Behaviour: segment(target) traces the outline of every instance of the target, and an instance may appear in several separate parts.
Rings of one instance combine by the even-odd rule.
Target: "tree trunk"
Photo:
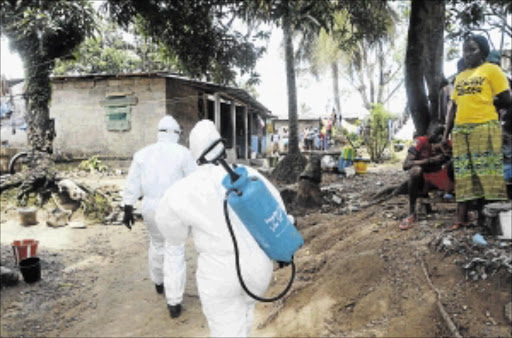
[[[297,94],[295,72],[295,65],[292,38],[291,24],[289,16],[285,15],[283,19],[283,30],[285,50],[286,73],[287,79],[288,104],[289,114],[289,154],[293,155],[300,154],[298,143],[298,135],[297,130],[298,126],[297,113]]]
[[[321,163],[320,156],[312,155],[309,159],[305,169],[299,176],[297,195],[296,196],[295,201],[298,206],[304,208],[316,208],[321,206],[323,200],[320,185],[322,178]]]
[[[54,61],[50,61],[44,58],[34,58],[30,58],[27,66],[33,68],[26,72],[27,83],[25,91],[25,96],[27,100],[27,112],[26,117],[28,128],[27,132],[28,136],[28,141],[32,149],[50,154],[53,152],[54,126],[53,122],[49,117],[49,109],[48,105],[51,98],[51,91],[50,74],[53,67]]]
[[[442,71],[444,20],[445,0],[433,1],[412,0],[409,25],[405,65],[405,79],[408,104],[418,135],[425,135],[431,122],[437,121],[439,86],[441,81]],[[426,92],[425,82],[428,88],[428,97]]]
[[[444,124],[440,117],[439,110],[439,96],[440,86],[443,76],[444,33],[445,23],[445,0],[439,0],[437,1],[425,1],[427,13],[425,20],[426,24],[424,28],[427,33],[425,41],[426,41],[428,48],[425,49],[426,54],[424,58],[425,62],[424,70],[426,83],[428,90],[428,98],[430,105],[430,126],[434,123],[439,123]]]
[[[363,100],[363,104],[366,109],[370,110],[372,106],[372,97],[369,98],[366,90],[367,90],[366,80],[371,81],[371,77],[367,74],[370,74],[367,63],[365,50],[366,48],[364,41],[361,41],[359,47],[360,52],[358,57],[360,58],[359,61],[360,66],[356,68],[360,84],[357,88]]]
[[[383,99],[383,94],[384,88],[387,82],[384,78],[384,65],[385,59],[384,61],[385,55],[382,46],[382,42],[378,42],[378,54],[377,59],[378,57],[379,77],[378,88],[377,99],[377,103],[379,103],[384,104]]]
[[[341,118],[342,114],[340,100],[339,84],[339,80],[338,65],[336,61],[331,63],[331,67],[333,80],[333,86],[335,105],[338,116]]]
[[[292,40],[291,22],[289,17],[286,14],[283,19],[283,30],[285,49],[285,56],[287,79],[288,95],[289,117],[289,141],[288,154],[281,161],[280,160],[270,176],[280,182],[287,183],[295,183],[299,175],[306,165],[306,159],[300,152],[298,144],[298,135],[297,131],[298,127],[297,114],[297,96],[295,78],[295,67]]]
[[[22,55],[25,62],[25,74],[26,78],[25,97],[27,101],[27,112],[25,118],[28,126],[27,130],[28,138],[28,142],[32,149],[30,155],[29,170],[14,176],[10,179],[2,183],[1,191],[20,185],[18,196],[20,205],[26,205],[30,194],[37,193],[41,196],[42,205],[49,197],[49,193],[55,187],[56,173],[53,158],[49,155],[53,153],[54,125],[53,121],[49,117],[49,104],[51,97],[51,88],[50,75],[54,65],[55,60],[44,57],[40,51],[35,53]],[[34,40],[34,44],[39,43]],[[21,47],[16,49],[23,50]],[[21,177],[23,181],[19,180]]]
[[[408,104],[416,130],[419,135],[425,135],[430,121],[429,116],[429,110],[427,98],[425,90],[423,68],[423,60],[424,50],[426,46],[425,41],[425,36],[423,28],[426,11],[424,10],[425,2],[421,0],[412,0],[408,33],[405,64],[405,81]]]

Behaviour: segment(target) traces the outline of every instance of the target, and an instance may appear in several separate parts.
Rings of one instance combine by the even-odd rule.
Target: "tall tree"
[[[347,38],[338,34],[337,38],[339,47],[342,51],[342,61],[346,66],[346,78],[351,85],[358,91],[363,101],[365,108],[369,110],[376,104],[385,104],[402,84],[398,75],[402,66],[396,59],[395,53],[396,48],[395,43],[398,21],[399,16],[393,8],[387,4],[374,9],[373,16],[382,18],[382,26],[378,27],[379,33],[374,35],[364,36],[350,44],[346,43]],[[361,29],[368,31],[373,28],[362,27]],[[395,88],[389,90],[390,85]]]
[[[306,64],[306,69],[317,78],[326,71],[330,71],[332,76],[332,86],[335,107],[337,112],[341,115],[342,109],[340,100],[339,79],[339,64],[342,58],[342,50],[337,43],[332,37],[332,35],[322,28],[317,36],[313,37],[313,41],[305,41],[299,45],[298,52],[298,62]],[[334,14],[334,26],[339,21],[342,14],[339,12]]]
[[[92,8],[86,0],[71,1],[59,0],[52,1],[34,0],[30,1],[16,0],[3,1],[0,12],[1,33],[9,39],[11,49],[19,53],[24,64],[25,76],[25,98],[27,102],[27,112],[25,118],[28,125],[28,141],[33,150],[28,170],[19,175],[14,175],[0,184],[0,193],[4,190],[21,185],[18,200],[21,205],[26,205],[30,192],[38,192],[43,204],[49,197],[51,190],[55,188],[55,182],[57,178],[53,159],[50,155],[53,151],[54,126],[53,122],[49,117],[49,104],[51,97],[51,90],[50,75],[54,67],[56,59],[70,57],[72,50],[78,46],[92,30],[93,24]]]
[[[334,13],[334,22],[331,32],[322,29],[318,35],[314,37],[313,41],[305,41],[299,45],[299,58],[309,66],[309,70],[316,77],[328,70],[332,74],[333,84],[333,93],[336,109],[340,112],[339,77],[344,77],[360,94],[366,108],[371,109],[373,103],[385,103],[394,94],[401,83],[398,79],[398,74],[401,68],[401,63],[394,62],[395,39],[399,16],[388,2],[379,2],[368,8],[367,17],[379,18],[374,25],[366,26],[357,24],[350,30],[345,28],[351,24],[350,20],[357,19],[354,15],[350,15],[345,8]],[[392,91],[385,90],[391,85],[396,86]],[[343,72],[339,72],[342,66],[346,67]],[[388,95],[384,97],[386,91]]]
[[[295,158],[297,163],[301,162],[301,157],[298,145],[297,124],[297,92],[295,82],[295,60],[293,46],[293,33],[305,36],[304,41],[313,41],[312,37],[316,36],[323,27],[327,32],[333,28],[333,14],[337,11],[344,10],[349,18],[338,30],[338,34],[345,35],[349,32],[352,32],[346,42],[350,43],[358,40],[365,36],[372,40],[379,36],[385,20],[377,15],[371,15],[378,8],[385,5],[386,1],[370,1],[366,0],[356,1],[343,0],[333,1],[318,0],[314,1],[299,0],[295,1],[287,0],[280,1],[264,0],[238,2],[237,6],[239,15],[247,22],[258,20],[275,24],[283,29],[288,90],[289,142],[289,152],[285,160],[289,158]],[[294,167],[294,160],[280,162],[277,169],[288,166]],[[286,171],[287,180],[293,181],[296,177],[292,172]],[[297,169],[302,169],[298,164]]]
[[[298,32],[305,35],[312,34],[316,35],[322,27],[327,28],[331,27],[333,8],[333,3],[328,0],[307,1],[303,0],[294,1],[290,0],[277,1],[267,0],[257,0],[255,1],[244,1],[236,3],[234,7],[240,17],[250,24],[256,21],[261,21],[277,25],[282,28],[284,41],[288,104],[289,130],[289,141],[288,154],[274,171],[279,179],[289,182],[294,182],[300,172],[304,169],[306,162],[300,151],[298,144],[297,95],[295,68],[295,55],[293,41],[294,34]]]
[[[299,154],[300,152],[298,145],[298,129],[297,100],[297,92],[296,83],[295,66],[293,42],[292,40],[293,36],[292,14],[290,8],[285,8],[285,13],[282,20],[285,51],[286,77],[287,87],[288,107],[289,111],[288,114],[290,123],[289,126],[289,153],[293,155]]]
[[[408,106],[417,132],[421,135],[426,134],[430,124],[444,122],[436,120],[437,114],[440,84],[443,76],[442,72],[445,12],[445,0],[434,1],[412,0],[409,22],[405,63],[405,81]]]
[[[19,53],[24,64],[26,85],[25,90],[25,97],[27,101],[27,117],[29,142],[34,150],[51,153],[54,134],[52,122],[49,117],[49,109],[48,105],[51,98],[51,92],[50,75],[57,59],[71,56],[71,51],[80,44],[91,31],[93,26],[92,8],[86,0],[70,1],[60,0],[50,1],[36,0],[32,1],[10,0],[2,2],[1,11],[1,22],[2,34],[8,38],[12,49]]]

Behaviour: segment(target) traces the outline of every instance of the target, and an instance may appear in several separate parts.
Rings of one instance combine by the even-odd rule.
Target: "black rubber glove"
[[[123,223],[127,228],[131,230],[133,223],[134,225],[133,206],[131,205],[125,205],[124,208],[124,212]]]

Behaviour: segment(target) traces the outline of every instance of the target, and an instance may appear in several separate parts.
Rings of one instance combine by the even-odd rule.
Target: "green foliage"
[[[83,43],[75,54],[75,60],[57,60],[54,74],[58,75],[78,73],[79,74],[92,74],[103,73],[114,74],[132,71],[138,68],[140,61],[132,55],[129,51],[109,46],[103,47],[102,39],[89,38]]]
[[[103,221],[112,211],[112,207],[109,202],[107,198],[97,192],[92,192],[88,197],[88,198],[82,201],[82,207],[84,211],[84,215],[91,219],[99,221]]]
[[[370,116],[366,126],[363,131],[363,137],[372,161],[377,162],[381,160],[381,157],[384,151],[389,144],[389,138],[388,121],[393,117],[389,112],[385,110],[381,104],[375,104],[370,111]]]
[[[505,35],[512,39],[512,27],[510,24],[510,16],[512,13],[512,5],[510,1],[506,0],[470,0],[464,1],[451,0],[447,1],[446,21],[447,38],[457,40],[463,39],[468,33],[473,32],[487,36],[492,48],[500,50],[505,47],[503,44],[503,39]],[[500,46],[494,45],[489,32],[494,29],[502,33]]]
[[[144,32],[140,26],[136,23],[130,26],[128,32],[125,32],[117,25],[103,20],[99,25],[99,32],[96,36],[86,39],[84,42],[74,54],[74,59],[57,60],[54,74],[58,75],[69,74],[111,74],[126,73],[140,71],[148,72],[155,71],[178,71],[180,68],[178,61],[171,51],[164,46],[160,44],[155,43],[151,37],[146,37]],[[127,33],[131,34],[133,38],[129,40],[126,38]]]
[[[349,131],[344,127],[341,128],[341,133],[344,137],[349,143],[356,151],[357,153],[357,149],[361,147],[363,144],[363,139],[361,136]]]
[[[305,41],[312,41],[308,37],[316,35],[322,27],[327,29],[332,23],[332,15],[334,7],[334,2],[327,0],[305,1],[301,0],[295,1],[275,1],[258,0],[254,1],[243,1],[233,2],[231,6],[235,14],[241,18],[250,25],[260,22],[270,23],[283,29],[283,42],[285,55],[286,77],[288,91],[289,137],[289,143],[288,154],[289,158],[300,159],[300,153],[298,145],[297,106],[297,102],[296,98],[297,94],[295,74],[295,68],[296,66],[294,49],[292,41],[294,35],[299,35],[303,36]]]
[[[351,143],[356,149],[358,148],[362,145],[363,141],[362,137],[361,136],[356,134],[352,132],[353,133],[348,133],[348,137]]]
[[[175,56],[183,68],[193,77],[206,76],[208,80],[223,83],[232,82],[236,75],[234,68],[238,69],[241,75],[253,73],[256,61],[265,49],[256,46],[253,38],[264,34],[243,34],[233,29],[232,24],[235,15],[234,9],[239,3],[220,0],[167,1],[161,0],[150,1],[128,0],[122,1],[108,0],[106,6],[112,18],[116,20],[121,26],[127,27],[136,20],[145,33],[157,42],[166,46]]]
[[[339,44],[341,48],[350,48],[364,39],[370,45],[394,34],[396,21],[399,17],[393,7],[387,1],[370,1],[341,1],[338,7],[340,11],[335,18],[335,24],[332,33],[333,37]]]
[[[94,23],[91,5],[85,0],[70,1],[57,0],[53,1],[3,1],[1,8],[2,35],[9,37],[11,46],[25,59],[41,58],[47,60],[53,60],[58,57],[65,57],[79,44],[83,41],[84,37],[91,32]]]
[[[310,42],[305,43],[299,50],[299,59],[309,65],[309,71],[316,77],[327,71],[333,71],[332,77],[336,80],[338,72],[360,93],[366,108],[370,109],[373,102],[386,103],[393,95],[401,82],[401,75],[400,70],[403,63],[404,48],[395,45],[395,40],[397,27],[404,17],[400,15],[402,5],[390,4],[383,2],[373,2],[367,3],[363,1],[350,4],[338,5],[336,11],[332,13],[333,24],[329,31],[323,28]],[[364,18],[358,17],[363,15],[360,8],[364,8],[368,10]],[[345,67],[344,71],[338,71],[340,63]],[[340,92],[335,87],[334,92]],[[371,20],[372,24],[368,24]]]
[[[396,10],[391,5],[381,6],[368,13],[372,17],[379,17],[380,31],[376,32],[372,31],[379,26],[357,27],[363,32],[368,31],[372,34],[361,34],[357,31],[353,32],[341,29],[333,33],[341,51],[341,60],[345,67],[346,78],[360,94],[366,108],[371,109],[373,103],[387,103],[402,83],[401,71],[403,63],[404,49],[396,43],[398,39],[397,28],[403,18],[398,15]],[[351,20],[350,16],[346,18],[339,17],[338,26],[343,27],[347,24],[341,20]]]
[[[54,134],[53,125],[49,117],[49,110],[48,105],[51,98],[51,88],[49,76],[54,66],[56,58],[65,58],[71,56],[71,52],[92,32],[94,21],[91,4],[85,0],[67,1],[63,0],[45,1],[20,1],[12,0],[3,2],[0,8],[0,16],[1,34],[9,39],[11,48],[20,54],[24,64],[26,79],[25,97],[27,101],[27,118],[29,142],[34,149],[51,153]]]
[[[17,193],[16,189],[6,189],[1,192],[0,197],[0,205],[2,205],[3,212],[4,211],[8,211],[7,207],[10,205],[16,205],[20,201],[15,197],[17,197]]]
[[[81,162],[78,168],[82,170],[86,170],[90,172],[98,171],[99,172],[103,172],[107,170],[108,168],[107,166],[103,164],[101,160],[100,161],[98,157],[99,156],[95,155],[88,159]]]

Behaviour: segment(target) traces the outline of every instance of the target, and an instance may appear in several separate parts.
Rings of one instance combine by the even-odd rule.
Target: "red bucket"
[[[25,239],[21,240],[13,240],[12,245],[15,261],[16,264],[19,264],[20,261],[24,259],[37,256],[37,252],[39,241],[32,239]]]

